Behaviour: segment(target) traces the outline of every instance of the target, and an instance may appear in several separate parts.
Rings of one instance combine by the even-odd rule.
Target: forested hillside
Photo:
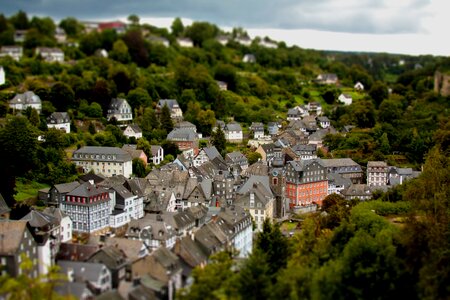
[[[434,91],[435,71],[447,72],[450,68],[449,57],[413,56],[378,53],[348,53],[311,50],[272,41],[267,37],[255,38],[247,45],[238,41],[249,37],[242,27],[226,33],[213,24],[199,21],[185,27],[180,19],[175,19],[170,30],[140,23],[138,16],[132,15],[123,33],[110,29],[88,31],[87,25],[73,18],[63,19],[58,25],[49,17],[29,17],[21,11],[12,16],[0,15],[0,46],[23,45],[23,57],[17,61],[8,56],[0,57],[6,80],[0,87],[0,145],[1,193],[9,205],[14,205],[18,178],[48,185],[72,181],[77,175],[77,170],[68,160],[72,151],[83,146],[120,146],[134,142],[150,156],[151,145],[162,144],[167,154],[165,162],[172,161],[180,151],[165,139],[175,124],[169,119],[156,115],[156,105],[160,99],[177,99],[183,111],[184,119],[195,124],[207,142],[217,120],[235,120],[247,128],[253,122],[278,122],[286,129],[288,109],[311,102],[319,102],[337,133],[325,136],[320,156],[328,158],[350,157],[362,165],[373,160],[424,171],[420,177],[378,196],[377,202],[349,203],[334,194],[327,197],[321,210],[307,217],[302,217],[301,232],[290,239],[283,236],[276,225],[266,223],[264,232],[259,234],[253,254],[243,264],[236,264],[230,253],[219,253],[207,267],[194,270],[195,285],[178,293],[180,299],[433,299],[448,299],[450,294],[450,230],[449,186],[450,98]],[[142,128],[143,139],[126,138],[114,120],[107,122],[106,111],[112,98],[125,98],[132,107],[134,122]],[[30,109],[19,115],[7,104],[17,93],[32,91],[42,99],[42,112]],[[69,112],[72,133],[66,134],[47,128],[47,117],[54,112]],[[58,47],[65,53],[64,62],[47,62],[35,51],[35,47]],[[322,84],[316,80],[319,74],[337,74],[338,83]],[[134,165],[133,174],[143,178],[152,169]],[[247,156],[255,150],[242,145],[227,145],[226,150],[239,148]],[[345,105],[337,101],[340,94],[352,95],[353,104]],[[57,27],[63,28],[67,36],[64,42],[56,40]],[[15,41],[16,30],[27,30],[23,42]],[[178,38],[190,38],[193,47],[183,47]],[[221,90],[217,81],[226,82],[227,90]],[[246,54],[254,55],[254,61],[243,60]],[[354,89],[356,82],[362,83],[364,90]],[[226,43],[221,43],[218,38],[227,37]],[[168,46],[154,40],[167,40]],[[275,48],[264,46],[275,43]]]

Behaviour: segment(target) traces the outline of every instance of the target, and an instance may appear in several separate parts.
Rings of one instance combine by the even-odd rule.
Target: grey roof
[[[264,130],[264,124],[260,122],[252,122],[251,127],[250,125],[250,130],[255,130],[253,131],[260,130]]]
[[[268,176],[266,176],[252,175],[240,188],[237,192],[240,194],[242,194],[246,193],[252,189],[255,184],[259,185],[259,184],[263,186],[267,191],[271,193],[270,186],[270,180]]]
[[[85,182],[67,194],[67,195],[72,196],[83,197],[87,197],[96,196],[103,193],[108,193],[108,189],[107,188],[91,184],[90,182]],[[109,200],[109,193],[108,196],[105,200]],[[80,204],[82,203],[78,203],[76,204]]]
[[[210,160],[215,159],[213,158],[218,157],[222,158],[221,154],[220,154],[215,146],[210,146],[212,147],[206,147],[202,149],[206,152],[205,153]]]
[[[292,109],[288,109],[287,115],[299,115],[300,117],[301,113],[299,110],[295,108],[290,108]]]
[[[168,271],[172,273],[174,273],[180,269],[180,263],[178,257],[170,251],[165,247],[160,247],[154,251],[151,255]]]
[[[151,150],[152,156],[156,156],[158,153],[159,149],[163,148],[159,145],[151,145]]]
[[[182,121],[177,123],[174,125],[174,128],[192,128],[196,130],[196,125],[193,124],[193,123],[186,121]]]
[[[126,127],[130,127],[135,133],[142,133],[142,129],[138,126],[140,125],[135,124],[131,124]]]
[[[317,150],[317,145],[313,144],[305,144],[307,145],[302,144],[298,144],[292,147],[291,147],[294,152],[302,152],[304,151],[313,152]]]
[[[89,262],[100,263],[104,264],[107,268],[111,270],[118,269],[124,267],[127,262],[125,254],[120,250],[114,246],[107,246],[101,248],[88,259]]]
[[[222,250],[223,245],[227,242],[227,236],[221,231],[217,224],[211,222],[204,225],[196,231],[195,236],[195,241],[199,243],[202,247],[202,249],[210,254],[214,252]]]
[[[42,103],[40,97],[33,92],[32,91],[28,91],[22,94],[16,94],[13,99],[8,102],[11,104],[40,104]]]
[[[341,174],[337,173],[328,173],[327,176],[329,183],[331,183],[337,186],[344,186],[345,188],[349,187],[352,183],[350,179],[348,178],[344,178]]]
[[[101,182],[105,180],[106,177],[105,177],[100,174],[89,173],[81,175],[78,179],[80,182],[81,183],[87,182],[90,180],[92,180],[96,184]]]
[[[58,220],[60,222],[64,217],[68,217],[67,216],[60,208],[54,207],[48,207],[44,209],[43,212],[44,213],[48,215],[52,216]]]
[[[57,124],[66,123],[70,122],[70,118],[67,112],[54,112],[49,116],[48,121],[52,123],[53,121]]]
[[[317,118],[319,122],[330,122],[330,119],[329,121],[328,117],[325,116],[321,116]]]
[[[10,212],[11,210],[6,203],[6,202],[1,194],[0,195],[0,214],[2,214]]]
[[[248,161],[246,156],[239,151],[233,151],[235,152],[227,153],[226,156],[226,161],[228,162],[232,162],[232,163],[241,161],[242,160]]]
[[[111,100],[108,109],[108,113],[120,112],[119,111],[120,106],[125,105],[129,106],[129,105],[126,99],[120,98],[114,98],[112,99]]]
[[[248,167],[241,175],[247,177],[251,177],[249,176],[256,175],[263,176],[268,174],[268,167],[266,163],[264,161],[260,160],[261,161],[256,162]]]
[[[165,105],[167,105],[170,110],[172,110],[174,106],[180,107],[177,101],[178,100],[172,99],[160,99],[158,102],[157,106],[161,108]]]
[[[121,148],[115,147],[91,146],[85,146],[73,152],[73,159],[78,160],[83,160],[90,161],[94,160],[99,161],[117,161],[122,162],[131,161],[132,159],[130,154]],[[81,158],[77,155],[82,155]]]
[[[203,263],[207,260],[207,256],[197,243],[194,242],[191,237],[187,236],[183,238],[178,240],[177,241],[174,248],[174,252],[188,265],[193,268]]]
[[[63,51],[59,48],[40,47],[37,47],[36,50],[36,52],[48,54],[55,53],[63,53]]]
[[[341,192],[343,195],[353,197],[362,196],[366,197],[367,196],[371,196],[372,192],[370,187],[366,184],[352,184]]]
[[[170,132],[167,137],[167,140],[174,141],[193,141],[197,139],[198,139],[197,133],[191,129],[183,128],[178,128],[180,129],[175,129]]]
[[[31,227],[40,228],[51,225],[50,226],[59,224],[58,219],[55,217],[51,215],[41,212],[35,210],[31,210],[28,214],[24,216],[21,220],[26,220]]]
[[[55,189],[61,194],[70,192],[79,186],[80,186],[80,183],[76,181],[71,182],[67,183],[66,183],[54,185]]]
[[[61,271],[66,275],[69,270],[73,270],[75,279],[81,281],[88,280],[86,281],[97,282],[102,274],[102,272],[106,266],[102,263],[85,262],[73,261],[60,260],[56,263],[61,269]]]
[[[232,123],[228,123],[225,127],[225,130],[230,131],[242,131],[241,125],[240,124],[235,122],[230,122]]]
[[[350,158],[338,158],[336,159],[320,159],[323,166],[328,167],[326,168],[339,167],[355,166],[359,167],[359,170],[362,167]]]
[[[6,243],[2,242],[0,249],[0,255],[12,255],[16,254],[22,241],[24,235],[24,231],[28,230],[26,224],[27,226],[27,221],[22,220],[16,221],[10,220],[0,221],[0,229],[1,237],[3,241],[9,241]]]
[[[88,288],[85,282],[76,282],[64,281],[60,283],[59,283],[54,287],[54,291],[59,294],[63,296],[67,296],[76,297],[76,299],[82,299],[82,297],[86,295],[88,296],[92,296],[92,294]]]

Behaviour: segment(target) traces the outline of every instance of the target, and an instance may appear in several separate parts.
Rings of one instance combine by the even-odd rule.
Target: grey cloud
[[[421,21],[426,16],[424,10],[431,0],[411,0],[409,4],[399,8],[395,6],[396,1],[362,0],[249,0],[223,0],[219,1],[209,0],[130,0],[126,1],[110,0],[18,0],[12,1],[0,0],[3,12],[8,15],[12,14],[21,9],[30,14],[41,15],[48,15],[54,18],[59,19],[69,16],[73,16],[83,20],[103,18],[116,18],[136,14],[142,17],[181,17],[212,22],[220,26],[252,28],[310,29],[344,32],[371,33],[413,33],[421,31]]]

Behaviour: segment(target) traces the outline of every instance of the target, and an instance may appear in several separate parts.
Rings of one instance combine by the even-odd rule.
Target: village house
[[[192,48],[194,45],[192,40],[188,38],[177,38],[177,42],[180,47],[188,48]]]
[[[352,97],[351,95],[342,93],[342,94],[339,95],[338,100],[340,102],[344,104],[344,105],[348,105],[352,104]]]
[[[228,86],[226,82],[222,81],[220,81],[216,80],[217,85],[219,88],[219,90],[224,91],[228,90]]]
[[[363,91],[364,89],[364,85],[360,82],[359,81],[354,85],[354,89],[358,91]]]
[[[133,137],[136,139],[142,138],[142,129],[136,124],[128,124],[123,133],[127,138]]]
[[[363,172],[361,166],[351,159],[349,158],[341,158],[337,159],[321,159],[321,163],[327,168],[327,173],[336,173],[341,175],[342,177],[350,179],[354,183],[361,183],[363,180]]]
[[[317,82],[319,84],[332,84],[336,85],[338,83],[338,79],[337,75],[332,73],[327,73],[329,74],[319,74],[316,79],[315,82]]]
[[[142,241],[147,248],[150,252],[154,251],[160,247],[164,247],[168,249],[172,249],[175,244],[176,238],[177,236],[175,230],[169,225],[165,222],[159,214],[147,214],[146,216],[140,219],[136,220],[132,220],[129,224],[126,232],[125,237],[129,239]]]
[[[15,30],[13,35],[14,43],[24,43],[26,38],[26,33],[27,35],[28,30]]]
[[[35,50],[35,56],[39,56],[47,62],[64,62],[64,53],[61,49],[57,48],[37,47]]]
[[[247,63],[256,63],[256,58],[254,54],[245,54],[243,57],[242,62]]]
[[[163,37],[151,35],[146,39],[151,43],[161,45],[167,48],[168,47],[170,46],[170,41],[167,39]]]
[[[105,265],[110,272],[111,276],[111,287],[118,289],[120,282],[125,280],[126,271],[126,267],[129,262],[127,260],[124,253],[114,246],[103,246],[88,259],[87,262],[92,263],[101,264]]]
[[[233,151],[235,152],[227,153],[225,157],[225,161],[231,169],[235,170],[239,170],[239,175],[241,171],[245,171],[248,167],[248,160],[246,156],[239,151]]]
[[[302,144],[298,144],[290,148],[300,157],[301,160],[307,160],[316,159],[317,157],[317,146],[313,144],[308,144],[306,145]]]
[[[253,137],[256,139],[258,139],[264,136],[264,124],[260,122],[252,122],[252,123],[249,129],[253,133]]]
[[[274,135],[278,134],[279,130],[279,128],[281,128],[280,124],[277,122],[269,122],[268,125],[268,132],[270,136],[274,136]]]
[[[220,43],[223,47],[224,46],[229,42],[230,38],[231,40],[230,36],[226,35],[220,35],[216,37],[216,41]]]
[[[118,122],[124,123],[125,122],[132,121],[133,117],[132,115],[132,111],[131,107],[125,99],[121,98],[113,98],[110,103],[107,112],[107,117],[108,121],[112,120],[113,118]]]
[[[317,117],[317,120],[321,128],[325,129],[330,127],[331,123],[329,119],[327,118],[329,117],[323,116],[319,116],[321,117]]]
[[[264,39],[259,42],[259,45],[265,48],[270,48],[274,49],[278,48],[278,44],[276,42]]]
[[[215,146],[210,146],[212,147],[205,147],[201,149],[200,150],[196,156],[194,157],[192,162],[194,167],[197,167],[207,162],[212,160],[217,157],[221,159],[223,159],[222,157]]]
[[[13,99],[9,101],[9,107],[16,111],[20,111],[25,110],[28,108],[33,108],[37,110],[39,114],[40,113],[42,108],[42,103],[40,97],[33,92],[31,91],[27,91],[27,92],[20,94],[16,94],[14,98]]]
[[[328,195],[335,193],[336,194],[341,194],[342,191],[347,188],[352,184],[351,180],[348,178],[344,178],[341,174],[335,173],[329,173],[327,174],[328,182]]]
[[[196,153],[198,148],[198,137],[197,133],[190,129],[173,129],[167,136],[167,140],[172,142],[176,144],[181,151],[189,149],[194,149],[194,153]]]
[[[224,131],[226,140],[231,143],[241,143],[243,140],[243,132],[241,127],[239,123],[233,122],[226,124],[223,130]]]
[[[193,123],[186,121],[182,121],[180,122],[176,122],[178,123],[174,124],[174,129],[187,129],[191,130],[195,132],[197,132],[197,127]]]
[[[56,27],[54,36],[57,42],[57,43],[62,44],[66,42],[67,37],[66,33],[64,29],[60,27]]]
[[[369,161],[367,164],[367,184],[370,186],[383,186],[387,185],[388,179],[388,167],[385,161]]]
[[[246,46],[250,46],[252,42],[252,40],[247,36],[241,36],[236,38],[235,37],[235,41],[240,44]]]
[[[64,131],[66,133],[70,133],[70,118],[67,112],[53,112],[47,119],[47,127],[49,128],[53,128]]]
[[[328,194],[328,186],[327,171],[326,167],[321,164],[319,160],[309,160],[305,161],[289,161],[286,165],[286,197],[290,199],[290,207],[293,208],[301,206],[305,206],[314,204],[321,205],[322,201]]]
[[[114,206],[107,188],[101,187],[90,182],[85,182],[70,192],[66,194],[65,198],[61,204],[61,210],[71,218],[73,223],[73,231],[84,233],[93,233],[108,230],[110,223],[110,214]]]
[[[83,172],[87,173],[92,170],[97,174],[100,174],[109,177],[109,176],[122,175],[128,179],[132,173],[132,159],[130,154],[124,150],[116,147],[86,146],[74,151],[72,161],[77,167],[82,168]]]
[[[23,254],[33,262],[29,275],[33,278],[37,278],[39,274],[38,271],[38,257],[37,244],[27,226],[27,221],[22,220],[18,221],[8,220],[2,220],[0,223],[0,260],[2,267],[0,270],[0,275],[4,275],[7,274],[13,277],[21,275],[23,271],[20,267],[20,265],[23,261]]]
[[[370,187],[368,185],[364,184],[351,184],[351,185],[341,191],[342,196],[347,200],[358,199],[362,201],[368,200],[372,199],[372,191]]]
[[[5,72],[3,66],[0,66],[0,85],[6,84],[5,83],[6,81],[5,76]]]
[[[388,184],[392,186],[399,185],[397,184],[402,184],[406,181],[410,179],[415,178],[419,176],[421,172],[419,171],[413,171],[412,168],[407,168],[389,167],[388,170]]]
[[[22,58],[23,54],[23,47],[21,46],[2,46],[0,50],[0,57],[10,56],[13,60],[18,61]]]
[[[147,156],[143,150],[139,149],[137,149],[137,145],[126,144],[122,146],[122,150],[124,150],[129,153],[132,159],[138,158],[139,159],[144,163],[144,167],[145,165],[146,167],[148,160]]]
[[[241,188],[237,192],[236,199],[233,204],[242,208],[249,212],[255,222],[256,231],[262,231],[264,221],[267,219],[272,220],[274,215],[275,207],[275,197],[270,187],[269,176],[256,176],[254,175],[249,178]]]
[[[164,159],[164,149],[159,145],[151,145],[151,161],[152,161],[154,165],[159,165]]]
[[[157,104],[156,109],[156,113],[160,115],[162,108],[166,105],[167,105],[170,111],[171,118],[176,120],[178,119],[182,119],[183,117],[183,113],[176,99],[160,99]]]
[[[106,22],[98,23],[97,28],[98,31],[101,32],[108,29],[113,30],[118,34],[123,34],[126,32],[127,26],[126,24],[120,21],[114,21],[110,22]]]

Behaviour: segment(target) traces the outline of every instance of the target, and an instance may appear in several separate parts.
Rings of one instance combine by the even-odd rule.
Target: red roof
[[[127,25],[125,23],[118,21],[114,21],[116,22],[110,22],[100,23],[98,26],[98,27],[100,30],[111,29],[123,28]]]

